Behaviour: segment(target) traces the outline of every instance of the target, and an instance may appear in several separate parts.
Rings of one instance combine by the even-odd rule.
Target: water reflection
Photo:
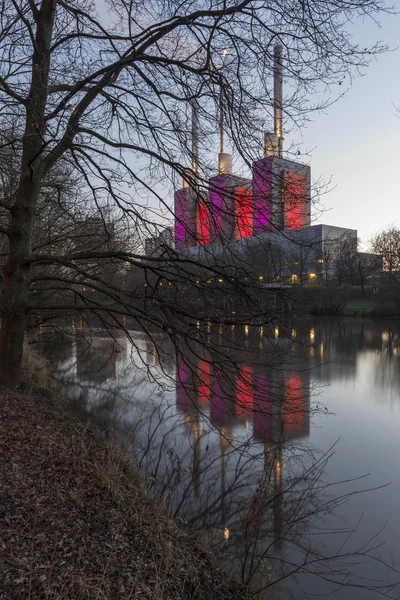
[[[342,484],[338,498],[329,488],[329,482],[349,479],[371,471],[371,463],[364,465],[362,447],[350,447],[353,433],[349,424],[366,422],[366,390],[360,400],[362,409],[336,421],[321,420],[317,406],[326,411],[320,396],[313,396],[316,384],[332,384],[322,397],[333,402],[326,407],[333,412],[350,411],[357,399],[357,394],[346,395],[347,383],[368,379],[369,390],[386,390],[371,401],[387,399],[398,403],[400,395],[392,393],[400,384],[399,331],[392,324],[332,320],[282,324],[264,328],[238,327],[214,331],[206,324],[208,350],[194,342],[177,352],[166,334],[155,333],[150,336],[132,331],[133,344],[113,340],[100,332],[88,342],[78,336],[57,347],[48,343],[47,349],[57,366],[59,383],[91,413],[109,423],[117,424],[121,441],[131,440],[138,465],[147,476],[149,486],[160,498],[169,513],[189,530],[204,538],[215,550],[227,570],[239,572],[245,580],[252,573],[260,589],[268,588],[268,598],[287,597],[294,585],[299,598],[298,584],[307,587],[311,569],[318,577],[311,587],[315,594],[329,594],[336,585],[327,582],[324,573],[333,568],[333,582],[345,581],[353,566],[345,564],[352,552],[340,557],[340,569],[335,553],[344,543],[357,519],[357,511],[339,513],[340,525],[333,514],[355,489],[354,484]],[[346,456],[337,449],[328,464],[329,452],[324,454],[341,434]],[[338,598],[362,598],[364,591],[341,589]],[[358,461],[355,471],[349,474],[346,469],[355,456]],[[379,529],[381,523],[374,512],[369,524]],[[381,566],[377,573],[384,582],[390,577]],[[297,572],[295,587],[292,577],[285,581],[290,572]],[[359,570],[362,575],[370,568],[366,562]],[[369,487],[390,481],[373,481]],[[358,499],[355,508],[366,509]],[[311,415],[317,427],[310,427]],[[279,586],[271,583],[283,577]],[[367,431],[365,443],[371,445]]]

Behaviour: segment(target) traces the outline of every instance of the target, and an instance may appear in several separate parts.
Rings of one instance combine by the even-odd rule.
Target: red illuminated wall
[[[307,187],[306,176],[293,172],[289,171],[284,173],[284,226],[285,230],[291,230],[307,226]]]
[[[209,219],[208,208],[205,202],[201,201],[199,204],[197,218],[198,241],[199,245],[205,245],[209,244],[210,240]]]
[[[251,237],[253,232],[252,194],[251,190],[245,187],[237,187],[235,191],[235,215],[236,225],[235,238],[237,239]]]

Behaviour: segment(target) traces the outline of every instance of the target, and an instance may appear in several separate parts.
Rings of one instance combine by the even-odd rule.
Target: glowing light
[[[292,283],[298,283],[299,279],[299,276],[297,274],[293,274],[292,273],[291,278]]]
[[[249,332],[249,328],[248,325],[246,325],[245,324],[244,331],[247,336]]]
[[[221,284],[223,281],[223,279],[219,278],[218,280]]]
[[[199,285],[200,283],[200,281],[198,280],[196,280],[196,285]]]
[[[307,189],[306,176],[293,172],[285,172],[284,179],[284,222],[286,231],[300,228],[306,226],[307,222],[306,207]]]
[[[310,331],[310,340],[313,341],[314,341],[315,335],[315,331],[313,327]]]
[[[296,337],[296,335],[297,333],[295,328],[292,328],[291,333],[292,339],[295,339]]]
[[[274,331],[274,335],[275,339],[278,339],[279,335],[279,327],[275,326]]]
[[[209,216],[207,207],[204,201],[201,201],[199,204],[197,216],[197,221],[199,237],[199,245],[208,245],[210,240]]]
[[[310,273],[309,276],[310,279],[314,279],[318,276],[314,273]]]
[[[224,538],[226,541],[229,540],[230,536],[230,532],[229,528],[226,527],[224,530]]]
[[[197,328],[200,328],[200,323],[198,320],[196,324]]]
[[[262,281],[263,281],[264,277],[263,279],[263,276],[259,276],[259,280]]]

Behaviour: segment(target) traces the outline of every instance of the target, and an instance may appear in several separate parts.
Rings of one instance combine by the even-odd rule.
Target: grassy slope
[[[92,599],[103,600],[137,598],[150,599],[245,599],[244,591],[215,568],[209,555],[168,519],[162,508],[150,495],[128,461],[117,457],[113,451],[88,431],[49,393],[27,388],[23,393],[0,392],[0,600],[33,599]]]

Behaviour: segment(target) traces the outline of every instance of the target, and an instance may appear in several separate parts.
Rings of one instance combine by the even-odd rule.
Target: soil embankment
[[[196,599],[243,600],[246,596],[240,585],[234,583],[215,567],[209,554],[176,526],[146,489],[142,479],[128,460],[120,456],[100,439],[96,432],[85,427],[68,411],[64,401],[59,400],[51,393],[28,387],[17,393],[0,391],[0,600],[84,600],[144,599],[161,600]]]

